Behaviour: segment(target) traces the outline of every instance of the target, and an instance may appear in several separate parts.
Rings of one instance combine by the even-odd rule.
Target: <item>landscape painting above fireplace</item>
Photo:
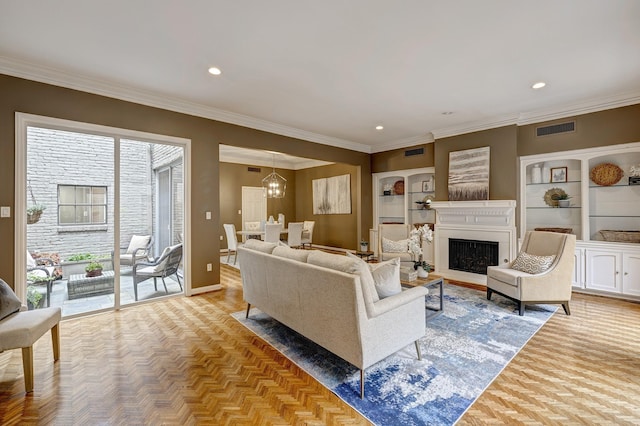
[[[449,157],[448,196],[449,201],[464,201],[485,200],[489,199],[490,148],[490,147],[480,148],[450,152]]]

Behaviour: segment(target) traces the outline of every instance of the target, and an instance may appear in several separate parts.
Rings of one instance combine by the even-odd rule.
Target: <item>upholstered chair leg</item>
[[[417,355],[417,359],[420,360],[421,360],[421,352],[418,339],[414,342],[415,344]]]
[[[487,295],[486,293],[487,300],[491,300],[492,292],[493,291],[489,288],[487,288]]]
[[[571,315],[570,311],[569,302],[569,301],[566,302],[562,304],[564,310],[566,314],[567,315]]]
[[[518,301],[519,316],[523,316],[525,311],[525,305],[522,301]]]
[[[60,359],[60,341],[59,324],[57,324],[52,327],[51,332],[53,350],[53,354],[54,362]]]
[[[249,316],[249,312],[251,307],[251,305],[249,302],[247,305],[246,318],[250,317]]]
[[[25,387],[25,391],[28,393],[33,391],[34,384],[33,383],[34,378],[33,371],[33,346],[22,348],[23,366]]]
[[[361,399],[364,399],[365,385],[365,378],[364,369],[361,369],[360,372],[360,387]]]

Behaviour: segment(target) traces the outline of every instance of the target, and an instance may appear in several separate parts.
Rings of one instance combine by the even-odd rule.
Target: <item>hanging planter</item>
[[[43,212],[46,208],[46,206],[37,203],[35,198],[29,181],[28,184],[28,189],[32,202],[32,206],[27,208],[26,212],[27,214],[27,224],[34,224],[38,222]]]

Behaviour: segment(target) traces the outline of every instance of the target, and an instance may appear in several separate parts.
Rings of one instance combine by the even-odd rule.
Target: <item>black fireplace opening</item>
[[[478,274],[487,275],[487,266],[493,266],[498,265],[499,243],[492,241],[484,241],[460,239],[449,239],[449,269]]]

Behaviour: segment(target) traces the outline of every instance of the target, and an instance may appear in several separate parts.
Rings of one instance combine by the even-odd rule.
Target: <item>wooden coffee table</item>
[[[430,306],[425,301],[425,308],[431,312],[427,314],[426,318],[429,319],[434,317],[442,313],[444,309],[443,299],[444,293],[444,277],[442,276],[431,273],[430,272],[428,278],[417,278],[416,280],[408,281],[401,280],[401,284],[408,287],[423,286],[429,288],[434,288],[439,285],[439,307]]]

